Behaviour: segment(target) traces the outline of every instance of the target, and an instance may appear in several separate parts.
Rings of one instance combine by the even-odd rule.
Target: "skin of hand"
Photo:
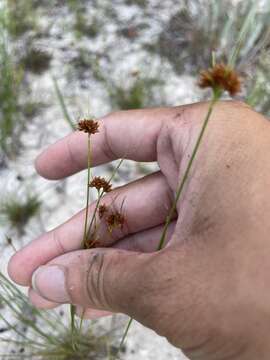
[[[30,287],[29,296],[33,304],[42,308],[51,308],[62,303],[73,303],[80,309],[87,308],[87,316],[96,317],[112,312],[125,313],[164,336],[173,344],[182,349],[191,360],[239,360],[270,359],[270,344],[268,338],[270,326],[270,220],[270,155],[270,124],[265,118],[242,103],[226,101],[216,104],[197,156],[177,207],[177,214],[169,229],[165,248],[156,252],[165,219],[172,204],[176,189],[182,177],[208,109],[209,103],[200,103],[172,108],[164,108],[117,112],[100,119],[100,131],[91,138],[93,167],[123,157],[137,161],[157,161],[161,171],[115,189],[106,195],[103,202],[119,210],[125,198],[123,210],[126,220],[124,228],[113,231],[113,237],[101,229],[100,248],[81,250],[83,232],[84,210],[66,223],[40,237],[15,254],[9,262],[9,275],[16,283]],[[46,149],[36,160],[36,167],[39,174],[49,179],[61,179],[87,167],[87,134],[75,132]],[[91,203],[90,214],[95,207]]]

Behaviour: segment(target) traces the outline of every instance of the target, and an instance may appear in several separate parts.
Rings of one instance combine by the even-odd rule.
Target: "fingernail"
[[[34,273],[32,277],[32,286],[35,291],[41,296],[47,300],[59,303],[64,303],[69,301],[69,297],[66,290],[65,271],[65,267],[57,265],[48,265],[46,266],[42,266],[37,269]]]

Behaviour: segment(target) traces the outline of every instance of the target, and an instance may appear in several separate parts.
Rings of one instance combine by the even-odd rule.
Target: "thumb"
[[[143,274],[148,262],[154,254],[146,254],[114,249],[93,249],[68,253],[55,259],[46,265],[41,267],[36,270],[32,277],[32,287],[38,294],[47,300],[58,303],[71,303],[75,305],[92,308],[117,312],[122,312],[131,315],[139,305],[141,295],[139,289],[143,289],[144,279]]]

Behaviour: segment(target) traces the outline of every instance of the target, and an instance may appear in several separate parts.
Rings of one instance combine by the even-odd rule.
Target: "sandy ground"
[[[136,322],[133,326],[130,331],[129,337],[127,341],[127,352],[123,359],[130,360],[144,359],[155,360],[163,360],[168,359],[177,360],[181,360],[188,359],[181,352],[179,349],[177,349],[169,344],[166,339],[157,335],[151,330],[144,327]]]

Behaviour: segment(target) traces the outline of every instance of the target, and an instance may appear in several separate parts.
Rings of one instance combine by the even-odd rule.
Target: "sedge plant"
[[[85,250],[99,245],[98,229],[102,221],[107,226],[107,230],[110,234],[116,228],[123,228],[125,220],[122,210],[119,212],[112,211],[105,203],[101,204],[102,198],[104,194],[110,192],[112,187],[110,182],[112,178],[108,181],[104,178],[100,177],[95,177],[91,178],[91,137],[99,132],[99,122],[92,119],[83,119],[78,124],[78,130],[87,133],[87,139],[88,157],[87,170],[86,206],[82,246]],[[163,248],[169,225],[176,210],[184,188],[189,176],[193,164],[195,160],[208,125],[211,115],[216,104],[219,100],[224,92],[227,91],[232,96],[240,91],[240,81],[238,76],[231,66],[223,64],[216,64],[214,58],[212,68],[201,72],[199,84],[201,88],[211,87],[212,91],[212,96],[207,113],[186,169],[177,189],[176,196],[165,222],[163,230],[157,250],[159,251]],[[76,309],[74,305],[71,305],[71,330],[74,350],[78,349],[76,341],[76,335],[80,332],[82,321],[78,330],[75,325],[75,313]],[[89,218],[90,188],[95,188],[97,191],[97,200],[93,212]],[[118,350],[122,349],[126,337],[133,320],[134,319],[130,319],[123,336]],[[121,165],[121,161],[116,170]]]
[[[228,92],[232,96],[236,95],[240,91],[241,87],[239,76],[234,70],[235,63],[244,40],[249,30],[249,22],[254,10],[252,9],[249,17],[244,23],[235,47],[232,52],[228,64],[221,63],[217,64],[215,58],[215,54],[213,54],[212,61],[212,68],[202,71],[199,82],[200,88],[211,88],[212,94],[208,109],[189,161],[185,170],[182,178],[177,188],[175,199],[167,216],[157,250],[158,252],[163,248],[169,226],[181,198],[182,193],[190,174],[192,167],[206,131],[214,108],[222,96],[224,92]],[[110,184],[102,178],[96,179],[95,183],[89,183],[90,178],[91,156],[90,136],[98,131],[98,123],[91,120],[85,120],[79,123],[79,129],[88,133],[88,174],[87,201],[83,243],[85,248],[89,248],[88,243],[89,235],[94,234],[94,239],[90,241],[90,247],[95,246],[97,229],[96,227],[93,232],[92,225],[97,225],[96,218],[97,209],[101,209],[100,201],[106,186],[110,192]],[[89,185],[95,187],[98,191],[98,198],[95,211],[90,222],[89,230],[87,231],[88,226],[89,192]],[[111,220],[113,224],[109,224],[109,217],[107,216],[108,231],[112,231],[112,225],[122,227],[124,223],[124,216],[121,214],[113,214]],[[116,356],[122,348],[133,320],[134,319],[130,318],[120,343]],[[74,319],[75,308],[71,307],[72,319]],[[105,205],[102,214],[106,213],[108,210]],[[74,321],[72,320],[72,326],[74,326]]]
[[[91,177],[92,156],[91,145],[91,139],[95,134],[99,132],[99,122],[92,119],[83,119],[78,122],[77,130],[87,134],[87,171],[86,194],[86,205],[82,243],[82,248],[87,249],[99,246],[99,237],[98,232],[101,221],[105,224],[109,233],[111,233],[116,228],[122,228],[124,225],[125,219],[122,212],[111,210],[110,205],[108,206],[101,202],[104,195],[112,190],[111,182],[122,163],[123,159],[122,158],[112,173],[110,178],[107,180],[101,176]],[[82,319],[78,328],[76,325],[75,318],[76,308],[75,305],[70,305],[72,344],[74,351],[78,350],[78,344],[76,339],[78,338],[82,328],[82,323],[84,312],[82,314]],[[89,216],[90,194],[90,188],[95,188],[97,192],[97,199],[91,216]]]
[[[73,122],[70,114],[69,113],[64,97],[57,80],[54,76],[52,79],[56,95],[59,103],[65,120],[72,130],[76,129],[76,127]]]
[[[1,306],[0,321],[1,326],[0,337],[0,359],[32,359],[45,360],[49,359],[66,360],[104,359],[110,357],[114,350],[112,344],[114,335],[117,328],[110,326],[108,329],[104,327],[97,327],[95,322],[90,331],[87,326],[82,329],[80,335],[75,333],[78,351],[74,351],[71,340],[70,330],[68,325],[65,320],[65,312],[61,310],[46,311],[37,309],[29,303],[27,296],[0,271],[0,302]]]
[[[166,219],[157,250],[160,251],[164,246],[168,229],[179,204],[183,190],[189,177],[192,167],[206,131],[214,108],[217,103],[226,90],[232,97],[240,91],[240,81],[238,76],[231,66],[223,64],[215,64],[215,60],[213,60],[212,68],[201,72],[199,83],[200,88],[206,88],[210,87],[212,90],[212,97],[210,101],[207,113],[203,121],[203,123],[188,163],[181,180],[176,190],[176,195]],[[133,320],[134,319],[130,318],[120,343],[119,350],[122,348]]]
[[[37,196],[33,194],[29,194],[23,199],[15,194],[11,194],[2,200],[0,204],[0,220],[4,219],[4,222],[9,224],[10,228],[15,229],[21,232],[28,222],[40,212],[41,203]]]
[[[19,112],[19,92],[23,73],[15,65],[12,59],[12,52],[9,45],[7,35],[5,19],[5,14],[0,13],[0,75],[1,79],[0,88],[0,149],[2,153],[0,157],[4,155],[9,156],[13,155],[19,149],[19,136],[23,127],[23,120]],[[16,139],[16,141],[12,140]]]

